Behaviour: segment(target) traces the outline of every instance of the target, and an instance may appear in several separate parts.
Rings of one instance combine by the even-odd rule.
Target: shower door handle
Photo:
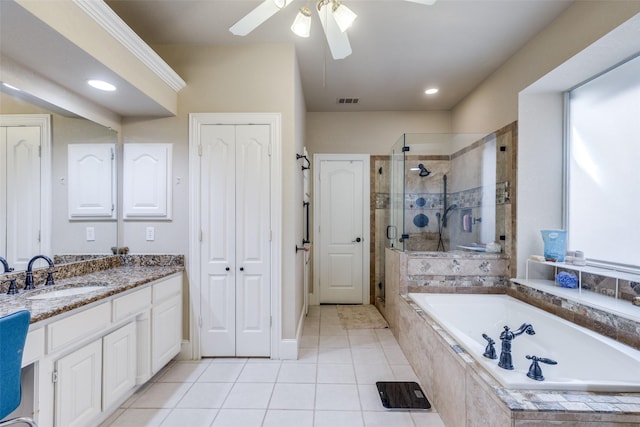
[[[396,235],[396,227],[392,225],[388,225],[386,229],[386,235],[387,239],[392,240],[390,239],[395,239]]]
[[[351,242],[355,243],[359,243],[363,240],[359,237],[356,238],[356,239]]]

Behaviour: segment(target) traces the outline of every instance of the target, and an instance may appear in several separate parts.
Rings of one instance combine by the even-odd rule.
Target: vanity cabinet
[[[134,387],[136,383],[136,326],[135,322],[131,322],[126,325],[104,337],[102,344],[103,357],[102,362],[102,408],[106,410],[116,403],[128,391]]]
[[[161,284],[154,285],[153,290],[153,305],[151,318],[152,336],[151,366],[153,374],[157,372],[165,365],[180,351],[182,329],[181,331],[182,308],[181,290],[182,286],[181,279],[178,277],[168,280]]]
[[[126,293],[105,298],[68,315],[62,314],[43,325],[33,324],[27,338],[26,355],[29,363],[37,364],[39,392],[34,403],[39,427],[65,427],[97,425],[113,410],[134,392],[136,387],[147,381],[181,351],[182,335],[182,273],[177,273],[141,286]]]
[[[102,347],[102,340],[97,340],[56,361],[56,370],[54,374],[55,392],[55,425],[68,427],[85,426],[101,413]]]

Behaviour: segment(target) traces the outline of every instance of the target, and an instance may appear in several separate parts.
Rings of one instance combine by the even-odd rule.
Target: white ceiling
[[[289,29],[299,8],[308,4],[312,9],[315,2],[308,0],[296,0],[244,38],[232,35],[227,29],[262,1],[256,0],[108,0],[107,4],[148,44],[207,44],[228,45],[250,43],[295,43],[308,111],[404,111],[449,110],[454,106],[529,40],[551,22],[574,1],[572,0],[439,0],[432,7],[401,0],[342,0],[359,16],[348,33],[354,54],[342,60],[332,60],[316,13],[312,17],[311,37],[307,39],[298,38]],[[361,99],[358,105],[338,105],[335,100],[341,97],[356,97]],[[440,87],[440,94],[429,97],[422,92],[430,86]]]

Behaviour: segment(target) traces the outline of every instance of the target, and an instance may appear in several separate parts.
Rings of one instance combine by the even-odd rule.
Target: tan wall
[[[236,47],[167,45],[153,47],[188,84],[178,96],[178,114],[175,118],[153,119],[124,119],[123,124],[124,142],[162,142],[174,144],[173,174],[174,178],[174,217],[172,222],[156,222],[156,241],[145,242],[144,231],[149,222],[124,222],[124,244],[130,247],[132,253],[188,253],[189,220],[188,179],[188,114],[198,112],[278,112],[282,114],[282,210],[283,214],[282,247],[282,299],[283,338],[295,338],[297,317],[295,313],[300,313],[299,288],[302,284],[300,269],[302,265],[294,254],[293,247],[300,238],[298,227],[286,226],[299,221],[301,200],[302,176],[295,161],[295,152],[301,152],[303,144],[297,129],[302,126],[304,118],[296,108],[296,69],[294,46],[274,44]],[[182,178],[180,184],[176,184],[176,177]]]
[[[518,93],[634,15],[640,12],[640,1],[594,1],[578,0],[545,29],[530,41],[467,96],[452,110],[452,132],[489,132],[502,127],[518,119]]]
[[[390,111],[386,112],[307,112],[307,148],[311,154],[320,153],[327,154],[356,153],[361,154],[388,155],[392,146],[403,133],[447,133],[451,131],[450,112],[444,111],[422,112]]]

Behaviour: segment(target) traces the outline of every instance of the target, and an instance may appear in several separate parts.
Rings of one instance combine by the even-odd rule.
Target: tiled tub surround
[[[31,311],[31,323],[35,323],[136,287],[162,278],[184,270],[184,257],[179,255],[128,255],[124,256],[111,256],[99,259],[63,264],[55,267],[55,285],[48,287],[43,286],[48,268],[34,269],[34,281],[36,289],[24,292],[24,272],[11,274],[2,276],[2,281],[15,276],[20,293],[13,295],[7,295],[8,284],[4,283],[0,288],[0,316],[23,309]],[[87,284],[97,284],[103,288],[89,293],[65,297],[41,300],[28,300],[29,297],[66,288],[86,285]]]
[[[385,257],[385,275],[387,299],[385,316],[426,392],[446,424],[452,426],[545,426],[560,423],[564,425],[592,427],[640,425],[640,393],[608,393],[518,390],[510,390],[503,387],[486,371],[477,364],[436,322],[405,296],[409,292],[488,293],[505,293],[586,327],[596,324],[601,325],[615,318],[618,336],[640,336],[640,324],[628,324],[624,318],[617,318],[610,313],[596,312],[590,308],[532,288],[505,280],[502,286],[492,287],[470,286],[456,286],[460,279],[453,274],[439,286],[431,286],[425,276],[416,282],[409,280],[409,262],[413,254],[411,273],[420,273],[424,266],[419,258],[437,258],[434,254],[406,253],[387,249]],[[453,268],[452,260],[447,260],[448,254],[441,254],[440,268]],[[497,254],[471,254],[471,259],[492,256],[499,258]],[[560,310],[568,310],[563,317]],[[593,361],[597,363],[607,363],[607,361]]]
[[[403,252],[398,255],[403,259],[401,265],[405,266],[400,276],[400,281],[398,290],[401,295],[410,292],[438,292],[461,293],[504,293],[508,282],[510,261],[504,254],[475,253],[468,251],[451,251],[449,252]]]
[[[440,294],[410,293],[409,297],[426,313],[451,335],[457,343],[506,388],[566,391],[640,392],[640,352],[623,344],[506,295],[466,294]],[[517,338],[511,347],[513,370],[508,370],[498,367],[498,360],[482,357],[487,345],[483,333],[495,340],[496,357],[501,351],[500,335],[505,324],[515,331],[522,324],[530,324],[535,333]],[[526,359],[527,354],[558,361],[555,365],[539,364],[544,373],[544,381],[535,381],[527,376],[531,362]],[[594,367],[594,360],[610,362]]]
[[[468,354],[458,344],[437,322],[407,297],[399,296],[396,300],[397,326],[395,331],[400,345],[411,364],[428,396],[437,408],[446,426],[510,426],[514,427],[555,425],[561,423],[572,426],[628,426],[640,424],[640,393],[606,393],[535,390],[511,390],[503,387]]]

